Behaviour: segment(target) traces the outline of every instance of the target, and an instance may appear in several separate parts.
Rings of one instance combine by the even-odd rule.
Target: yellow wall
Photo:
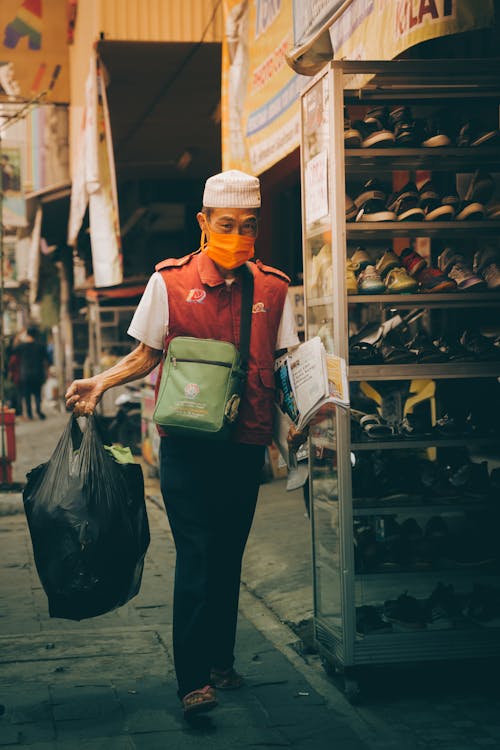
[[[208,25],[209,28],[204,40],[208,42],[222,41],[222,2],[215,12],[214,21],[209,23],[218,0],[100,0],[101,29],[105,34],[105,39],[135,41],[170,41],[174,42],[199,41]],[[82,1],[79,5],[79,11],[84,4]]]

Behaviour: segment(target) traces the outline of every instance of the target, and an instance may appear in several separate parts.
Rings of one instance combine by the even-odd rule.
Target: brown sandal
[[[182,703],[184,712],[184,716],[190,716],[194,714],[209,711],[216,707],[218,705],[214,688],[210,685],[207,685],[200,689],[194,690],[187,694],[182,699]]]
[[[244,684],[244,678],[231,667],[231,668],[224,670],[213,668],[211,669],[210,678],[210,682],[215,688],[225,690],[232,690],[239,689]]]

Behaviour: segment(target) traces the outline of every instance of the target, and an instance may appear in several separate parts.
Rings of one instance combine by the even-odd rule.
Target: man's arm
[[[67,408],[72,409],[77,416],[92,414],[103,393],[111,387],[118,386],[145,376],[155,368],[161,360],[162,352],[141,342],[137,348],[109,369],[93,377],[74,381],[69,387],[65,395]]]

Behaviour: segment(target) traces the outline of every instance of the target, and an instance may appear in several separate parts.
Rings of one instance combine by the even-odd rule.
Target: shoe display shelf
[[[498,470],[494,485],[489,461],[498,462],[499,426],[447,434],[434,429],[410,437],[397,433],[372,437],[353,432],[349,410],[324,408],[310,429],[310,485],[313,547],[315,639],[326,671],[342,675],[347,696],[353,703],[359,695],[358,671],[370,665],[500,656],[500,561],[497,544],[492,552],[491,532],[500,522]],[[440,334],[462,317],[485,324],[489,333],[500,330],[500,288],[471,291],[392,293],[347,293],[347,261],[358,243],[372,252],[383,250],[399,239],[429,238],[429,263],[436,262],[434,244],[475,248],[482,242],[499,244],[500,220],[428,221],[359,221],[346,214],[348,184],[368,178],[391,178],[395,172],[473,173],[480,168],[500,175],[500,145],[427,147],[346,148],[344,142],[344,108],[402,105],[418,109],[457,106],[466,111],[497,111],[500,100],[500,60],[437,61],[331,61],[304,90],[301,99],[301,161],[306,337],[319,335],[328,351],[349,361],[349,337],[365,324],[378,318],[383,322],[401,310],[424,309],[415,331],[423,328],[429,337]],[[400,386],[407,395],[428,383],[441,394],[455,385],[471,392],[486,414],[490,410],[489,395],[500,379],[500,351],[467,361],[416,361],[398,364],[348,364],[352,401],[364,386],[378,395]],[[405,468],[413,463],[436,472],[436,484],[430,495],[418,487],[410,488]],[[371,409],[385,426],[392,423],[384,415],[384,402],[372,401]],[[432,397],[433,421],[439,398]]]

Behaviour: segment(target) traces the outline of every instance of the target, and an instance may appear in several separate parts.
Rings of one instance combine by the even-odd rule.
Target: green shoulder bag
[[[221,439],[227,439],[237,418],[241,398],[247,378],[253,296],[253,274],[246,265],[243,269],[242,290],[242,307],[240,329],[240,351],[230,342],[179,336],[171,339],[165,358],[156,405],[153,416],[154,421],[172,435]]]

